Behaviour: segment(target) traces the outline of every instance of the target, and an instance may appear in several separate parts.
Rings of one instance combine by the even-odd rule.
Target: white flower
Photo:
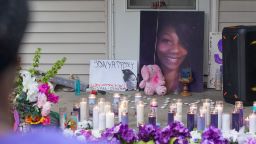
[[[100,138],[101,136],[101,131],[99,130],[92,130],[92,136],[94,136],[96,138]]]
[[[256,137],[254,136],[256,135],[249,133],[242,133],[244,134],[240,134],[237,139],[238,143],[239,144],[245,144],[246,143],[248,139]]]
[[[232,142],[237,142],[237,137],[238,139],[239,133],[235,130],[234,129],[232,130],[223,132],[222,134],[224,138],[225,138]]]
[[[190,138],[191,143],[194,142],[192,143],[199,142],[201,139],[201,133],[197,131],[192,131],[190,132],[191,136],[191,140]]]

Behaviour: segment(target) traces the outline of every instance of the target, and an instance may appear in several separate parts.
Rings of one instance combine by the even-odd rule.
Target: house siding
[[[63,57],[67,57],[66,63],[59,73],[60,76],[67,77],[71,74],[77,74],[84,83],[89,83],[89,59],[104,59],[108,58],[107,39],[107,15],[106,0],[29,0],[30,10],[30,16],[29,25],[27,29],[21,46],[20,55],[22,59],[22,67],[26,69],[29,68],[32,62],[35,49],[39,47],[42,48],[42,53],[40,63],[40,70],[47,71],[55,61]]]
[[[219,31],[222,31],[224,27],[228,26],[243,25],[256,25],[256,1],[254,0],[220,0],[219,3]]]

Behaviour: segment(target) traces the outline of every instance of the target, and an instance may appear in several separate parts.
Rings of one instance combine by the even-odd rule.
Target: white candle
[[[219,105],[216,105],[216,108],[218,112],[218,128],[221,129],[222,117],[223,110],[223,106]]]
[[[100,98],[98,104],[99,108],[99,112],[105,112],[105,109],[104,111],[105,107],[105,99],[104,98]]]
[[[82,98],[81,102],[80,103],[80,121],[83,121],[88,119],[88,113],[87,102],[85,98]]]
[[[126,107],[122,104],[121,103],[119,107],[118,114],[119,122],[121,122],[122,112],[125,112],[125,108],[123,107]]]
[[[253,114],[249,116],[249,132],[253,134],[255,134],[256,132],[256,115],[254,114]]]
[[[182,99],[177,99],[176,105],[177,107],[177,115],[182,115]]]
[[[104,109],[105,113],[112,111],[111,110],[111,106],[109,102],[106,102],[105,104],[105,108]]]
[[[136,108],[137,116],[137,127],[142,124],[144,124],[144,102],[143,101],[139,101],[137,104]]]
[[[101,112],[100,114],[99,112],[99,130],[105,130],[106,128],[106,116],[105,112]]]
[[[93,108],[93,128],[94,130],[98,130],[99,126],[99,108],[100,107],[96,106]]]
[[[158,121],[158,103],[156,98],[153,98],[150,103],[151,111],[152,112],[155,114],[156,118],[156,124]]]
[[[136,93],[135,96],[135,102],[136,106],[137,104],[141,99],[142,95],[141,97],[141,93]]]
[[[227,132],[230,131],[231,118],[230,114],[226,113],[223,113],[222,116],[222,130],[223,132]]]
[[[174,118],[175,122],[176,121],[182,122],[182,115],[180,115],[176,114]]]
[[[106,128],[112,128],[114,125],[114,113],[112,112],[107,112],[106,115]]]
[[[205,120],[207,128],[210,124],[210,102],[207,101],[209,99],[206,99],[206,103],[205,101],[203,104],[203,106],[205,110],[205,119],[207,120]]]

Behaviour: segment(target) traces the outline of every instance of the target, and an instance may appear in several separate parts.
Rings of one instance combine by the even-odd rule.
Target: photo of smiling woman
[[[164,75],[168,92],[174,92],[181,91],[182,88],[179,81],[181,69],[184,68],[191,68],[192,73],[193,77],[193,81],[190,85],[190,90],[195,92],[199,92],[203,90],[203,48],[204,26],[204,12],[168,12],[164,11],[158,12],[148,12],[141,12],[141,24],[140,47],[140,68],[144,65],[155,64],[159,65]]]

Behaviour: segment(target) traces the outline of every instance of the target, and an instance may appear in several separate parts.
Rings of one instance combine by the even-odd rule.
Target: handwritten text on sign
[[[137,86],[137,62],[133,60],[91,60],[90,63],[90,88],[97,90],[104,90],[119,91],[132,90],[136,90]]]

